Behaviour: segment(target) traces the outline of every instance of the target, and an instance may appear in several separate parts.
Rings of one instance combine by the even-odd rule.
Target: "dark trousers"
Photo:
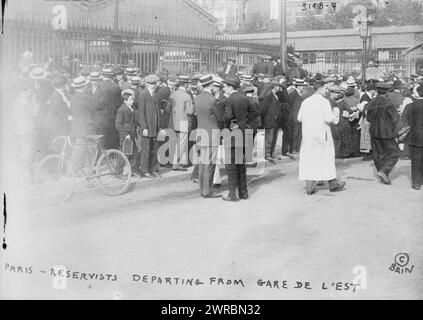
[[[200,188],[200,192],[202,196],[208,196],[212,194],[213,179],[216,166],[217,147],[200,147],[201,152],[199,168],[198,171]]]
[[[277,139],[278,132],[278,128],[277,127],[275,128],[266,128],[265,131],[265,157],[271,157],[273,156],[276,143]]]
[[[280,125],[281,128],[283,132],[282,143],[282,155],[287,155],[288,152],[291,153],[295,150],[293,150],[293,146],[291,143],[291,125],[290,120],[281,120]]]
[[[411,161],[411,173],[412,185],[415,186],[422,186],[423,184],[423,147],[414,146],[410,145],[409,148],[410,155]]]
[[[141,137],[140,163],[140,170],[141,174],[153,173],[158,171],[157,151],[159,147],[160,142],[156,138],[146,137]]]
[[[389,175],[394,167],[398,161],[400,157],[400,150],[394,139],[387,139],[373,138],[372,136],[371,141],[373,154],[373,158],[377,171],[385,173],[387,175]]]
[[[228,196],[233,199],[237,199],[237,190],[238,188],[239,197],[243,198],[244,197],[248,197],[247,180],[246,167],[245,163],[240,164],[236,164],[236,149],[231,147],[231,163],[226,165],[226,168],[228,176],[229,194]]]
[[[134,170],[138,171],[139,169],[139,161],[138,152],[135,139],[136,133],[134,132],[130,133],[124,132],[120,133],[119,134],[120,145],[120,149],[123,153],[124,152],[123,147],[126,136],[129,134],[133,142],[133,150],[132,155],[126,154],[125,154],[129,161],[131,165],[132,170]]]
[[[290,147],[292,148],[292,152],[298,152],[299,154],[301,144],[302,136],[302,127],[301,123],[294,121],[291,122],[290,139]]]

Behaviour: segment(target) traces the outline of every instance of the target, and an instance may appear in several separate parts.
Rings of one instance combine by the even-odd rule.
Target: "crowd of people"
[[[412,188],[419,190],[423,183],[423,75],[412,75],[405,80],[395,76],[369,79],[364,83],[353,75],[342,75],[331,73],[309,73],[302,68],[297,55],[289,54],[288,69],[284,70],[279,57],[260,56],[250,75],[238,70],[235,58],[231,58],[216,74],[178,75],[142,74],[131,60],[127,66],[96,64],[90,69],[82,66],[75,72],[68,66],[66,57],[59,66],[49,61],[44,65],[34,64],[32,52],[25,52],[20,63],[19,93],[16,98],[13,109],[14,128],[19,142],[19,158],[30,171],[43,156],[48,155],[51,142],[57,136],[70,136],[77,141],[92,135],[102,135],[102,147],[106,149],[122,149],[130,160],[134,177],[153,179],[161,177],[161,167],[168,167],[174,170],[184,171],[195,164],[191,180],[199,184],[201,196],[205,198],[222,198],[226,201],[237,201],[248,198],[246,171],[247,161],[235,161],[239,146],[229,145],[230,162],[226,164],[230,192],[224,197],[215,191],[214,186],[220,184],[220,175],[216,167],[222,142],[219,135],[220,130],[240,131],[244,137],[248,129],[256,135],[259,129],[265,129],[265,160],[273,163],[286,158],[300,161],[300,179],[306,181],[307,194],[314,194],[318,184],[328,180],[330,191],[343,191],[346,183],[336,180],[335,158],[363,157],[364,161],[373,159],[380,182],[390,184],[389,175],[399,158],[412,160]],[[167,163],[158,160],[159,147],[166,142],[158,137],[164,129],[173,129],[177,138],[177,150]],[[192,162],[186,151],[185,145],[194,146],[200,160],[198,164]],[[194,130],[206,130],[208,138],[192,141],[189,137]],[[275,150],[280,129],[283,133],[281,153]],[[83,165],[82,156],[77,154],[75,163]],[[245,146],[241,146],[241,153],[247,158]]]

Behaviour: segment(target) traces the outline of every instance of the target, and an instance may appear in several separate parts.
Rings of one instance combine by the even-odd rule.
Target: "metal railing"
[[[162,72],[192,74],[200,72],[215,72],[222,68],[228,57],[233,56],[237,59],[237,64],[247,72],[251,69],[256,60],[256,56],[262,54],[274,55],[279,53],[279,46],[272,45],[265,41],[250,41],[236,40],[230,37],[220,38],[213,36],[200,36],[192,34],[181,34],[165,32],[154,32],[147,30],[132,28],[120,29],[115,33],[111,28],[82,24],[70,24],[66,30],[55,30],[48,21],[39,22],[14,20],[5,22],[4,33],[1,37],[1,61],[4,65],[12,67],[17,65],[24,51],[31,50],[34,54],[35,63],[43,63],[51,59],[54,64],[58,64],[63,56],[76,64],[93,65],[97,62],[126,65],[130,59],[140,68],[143,73]]]

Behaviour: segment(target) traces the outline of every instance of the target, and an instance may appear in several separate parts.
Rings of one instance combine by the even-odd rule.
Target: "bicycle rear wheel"
[[[43,201],[51,205],[65,203],[71,196],[74,190],[75,182],[74,172],[70,161],[63,158],[63,156],[57,155],[51,155],[42,159],[36,168],[35,175],[35,181],[37,188],[37,190]]]
[[[121,151],[112,149],[104,152],[101,156],[97,163],[95,175],[100,189],[107,195],[116,196],[125,193],[129,189],[131,176],[131,166],[129,161],[125,155]]]

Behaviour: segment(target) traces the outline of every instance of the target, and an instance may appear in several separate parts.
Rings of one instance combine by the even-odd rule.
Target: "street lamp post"
[[[366,17],[364,21],[362,20],[359,21],[360,27],[360,36],[363,41],[363,48],[362,71],[362,83],[364,86],[366,79],[366,71],[369,57],[368,57],[371,45],[372,32],[371,32],[375,17],[376,13],[376,8],[369,8],[366,12]]]
[[[281,63],[283,67],[283,69],[286,73],[287,64],[286,66],[287,54],[287,38],[286,17],[286,0],[280,0],[280,25],[281,23],[280,32],[280,45],[281,59]]]

